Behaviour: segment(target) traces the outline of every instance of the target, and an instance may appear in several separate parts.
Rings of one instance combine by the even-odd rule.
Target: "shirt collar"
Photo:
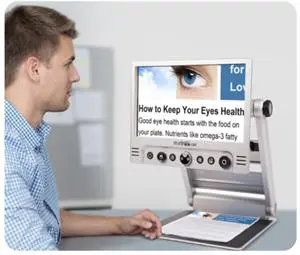
[[[5,99],[5,122],[17,130],[18,133],[25,138],[26,141],[33,147],[39,146],[45,141],[46,137],[50,132],[50,125],[48,124],[43,120],[42,121],[36,129],[32,128],[28,122],[17,110],[10,102]]]

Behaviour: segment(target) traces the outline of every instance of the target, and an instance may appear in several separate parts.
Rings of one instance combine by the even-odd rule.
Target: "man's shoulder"
[[[25,145],[20,135],[17,131],[17,130],[12,127],[7,123],[5,123],[4,137],[5,145],[5,149],[6,151],[10,149],[17,149],[21,150],[22,148],[25,149]]]
[[[31,151],[26,143],[24,138],[13,128],[6,124],[5,125],[4,139],[5,143],[5,167],[7,171],[10,167],[12,170],[17,167],[18,164],[21,167],[30,168],[34,167],[35,163],[35,161]]]

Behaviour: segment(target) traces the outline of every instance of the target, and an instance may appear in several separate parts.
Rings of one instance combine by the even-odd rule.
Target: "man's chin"
[[[52,107],[46,112],[63,112],[67,110],[69,108],[70,104],[68,101],[66,104],[60,106]]]

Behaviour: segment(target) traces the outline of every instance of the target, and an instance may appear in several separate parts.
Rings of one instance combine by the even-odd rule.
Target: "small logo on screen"
[[[192,143],[188,141],[174,141],[173,144],[179,146],[194,147],[196,146],[196,143]]]

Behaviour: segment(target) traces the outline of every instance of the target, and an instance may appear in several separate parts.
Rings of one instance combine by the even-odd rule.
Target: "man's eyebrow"
[[[75,56],[74,55],[70,57],[65,64],[65,66],[71,63],[75,60]]]

